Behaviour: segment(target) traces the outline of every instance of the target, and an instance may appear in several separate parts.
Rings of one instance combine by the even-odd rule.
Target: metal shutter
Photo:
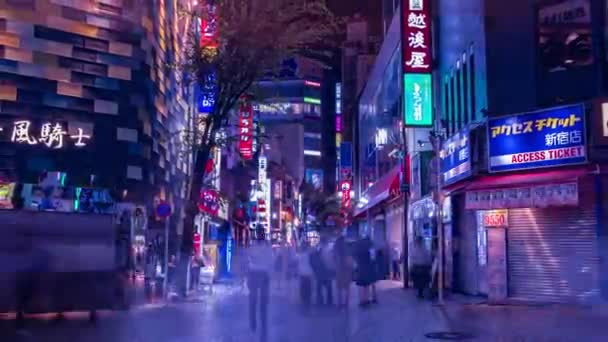
[[[534,208],[509,210],[509,225],[507,232],[509,297],[529,301],[571,303],[587,303],[596,299],[599,294],[597,267],[598,258],[597,249],[596,221],[593,203],[593,188],[579,186],[580,206],[576,208],[563,207],[538,209]]]

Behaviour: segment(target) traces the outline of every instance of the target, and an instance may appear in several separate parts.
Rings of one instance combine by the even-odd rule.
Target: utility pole
[[[445,250],[442,204],[442,189],[441,184],[442,180],[441,167],[441,160],[440,155],[442,140],[442,136],[439,125],[440,120],[436,120],[436,130],[433,139],[434,140],[433,145],[435,156],[436,166],[435,164],[436,172],[436,215],[438,239],[438,301],[439,305],[444,305],[444,248]]]
[[[402,148],[402,155],[403,177],[401,187],[404,202],[403,207],[402,243],[402,255],[404,256],[402,264],[403,264],[402,269],[403,288],[406,289],[409,287],[409,274],[408,241],[409,209],[410,187],[409,180],[407,176],[409,171],[408,159],[408,149],[406,129],[405,124],[405,120],[403,120],[401,126],[401,133],[403,141]],[[403,108],[403,97],[400,97],[400,108]]]

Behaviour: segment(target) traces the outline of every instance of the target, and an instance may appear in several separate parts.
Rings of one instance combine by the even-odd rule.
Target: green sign
[[[431,74],[404,74],[404,122],[406,127],[431,127],[433,123],[432,77]]]

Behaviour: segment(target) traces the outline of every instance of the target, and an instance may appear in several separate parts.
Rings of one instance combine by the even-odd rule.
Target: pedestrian
[[[310,249],[308,244],[304,244],[298,254],[297,257],[298,274],[300,282],[300,296],[303,307],[305,312],[309,311],[310,306],[312,291],[312,286],[313,270],[310,263]]]
[[[350,301],[350,289],[353,278],[353,272],[354,262],[349,250],[348,249],[345,238],[341,235],[336,241],[334,245],[334,250],[336,269],[336,283],[338,299],[338,306],[341,308],[347,308]]]
[[[258,307],[259,309],[261,328],[261,340],[266,341],[268,324],[267,326],[269,298],[270,276],[273,269],[273,258],[272,248],[269,242],[265,238],[263,231],[257,233],[258,240],[247,249],[248,268],[249,308],[249,312],[250,326],[251,330],[255,332],[258,326]]]
[[[424,298],[424,289],[429,287],[431,266],[431,256],[429,251],[424,245],[424,241],[422,237],[417,237],[412,250],[411,259],[412,265],[411,274],[414,284],[414,286],[417,290],[417,298]]]
[[[333,304],[333,296],[331,276],[330,271],[327,265],[324,261],[324,247],[321,243],[313,249],[310,255],[310,263],[315,277],[316,293],[316,303],[320,306]]]
[[[193,252],[192,255],[191,279],[191,289],[194,291],[198,291],[199,287],[200,279],[201,268],[204,267],[204,263],[203,263],[202,259]]]
[[[356,283],[360,290],[359,301],[359,307],[366,307],[371,304],[370,295],[370,287],[374,282],[376,277],[372,260],[372,243],[370,237],[365,237],[358,241],[355,247],[356,275]]]
[[[393,280],[398,281],[401,279],[401,263],[402,257],[401,253],[399,249],[396,245],[394,245],[391,250],[392,278]]]
[[[277,286],[277,290],[282,290],[283,286],[283,281],[285,273],[286,267],[286,260],[284,250],[282,246],[278,246],[273,249],[274,270],[275,274],[274,278]]]

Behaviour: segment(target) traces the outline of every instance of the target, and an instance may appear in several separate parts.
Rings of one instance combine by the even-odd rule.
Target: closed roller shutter
[[[570,303],[586,303],[594,301],[599,294],[597,272],[596,222],[592,199],[593,189],[579,189],[582,206],[575,208],[566,207],[539,209],[509,209],[509,226],[507,231],[508,247],[508,265],[509,297],[529,301]]]

